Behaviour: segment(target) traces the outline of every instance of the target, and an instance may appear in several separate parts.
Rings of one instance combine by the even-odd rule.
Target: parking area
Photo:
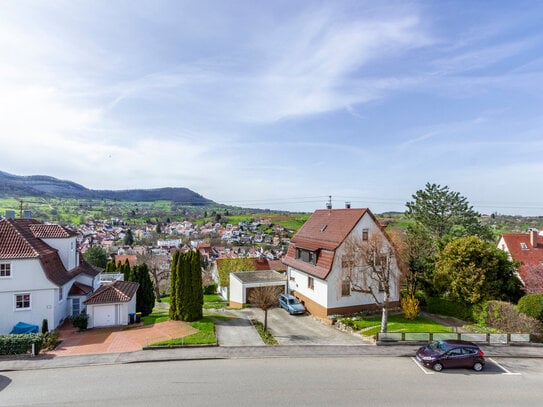
[[[467,374],[479,376],[482,375],[501,375],[518,376],[522,374],[512,369],[505,366],[500,362],[491,358],[486,358],[486,363],[482,371],[478,372],[468,368],[443,369],[442,371],[438,372],[426,367],[421,363],[414,357],[411,358],[414,363],[424,374],[429,375],[439,374],[454,375],[465,375]]]
[[[334,327],[319,321],[309,314],[301,315],[289,315],[288,312],[280,308],[273,308],[268,311],[268,328],[280,345],[368,345],[373,344],[372,340],[358,335],[354,335],[340,331]],[[261,322],[264,320],[264,311],[257,308],[247,308],[234,311],[237,317],[250,319],[254,318]]]

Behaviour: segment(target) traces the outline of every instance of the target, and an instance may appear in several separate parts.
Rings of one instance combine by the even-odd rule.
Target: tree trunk
[[[381,333],[386,333],[387,331],[388,310],[388,295],[385,291],[383,299],[382,315],[381,326]]]
[[[161,300],[160,293],[159,282],[156,268],[155,267],[151,267],[152,274],[155,282],[154,286],[156,301],[160,302]]]

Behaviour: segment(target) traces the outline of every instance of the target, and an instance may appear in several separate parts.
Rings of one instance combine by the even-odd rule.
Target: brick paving
[[[198,331],[187,323],[180,321],[170,321],[172,320],[145,326],[134,326],[107,328],[95,328],[87,331],[79,332],[68,322],[63,325],[60,329],[60,338],[62,342],[55,350],[46,352],[47,355],[58,356],[68,356],[113,353],[133,352],[142,350],[143,347],[156,342],[187,336],[197,332]]]

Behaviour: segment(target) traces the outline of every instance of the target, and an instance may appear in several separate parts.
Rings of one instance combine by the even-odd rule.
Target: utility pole
[[[23,200],[20,200],[20,213],[19,217],[22,218],[23,218]]]

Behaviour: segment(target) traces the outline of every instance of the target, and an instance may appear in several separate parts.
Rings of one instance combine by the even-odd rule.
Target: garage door
[[[118,320],[116,316],[117,314],[116,309],[118,305],[111,304],[113,305],[95,306],[94,309],[94,327],[107,326],[113,326],[119,324]]]

